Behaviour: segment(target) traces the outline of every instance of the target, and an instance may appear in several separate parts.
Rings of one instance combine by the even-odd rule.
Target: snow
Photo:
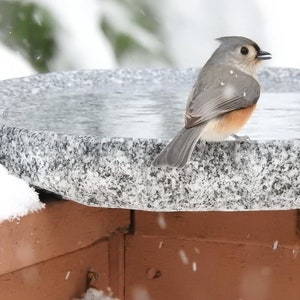
[[[135,286],[131,287],[131,292],[130,290],[131,298],[129,299],[136,300],[153,300],[153,299],[150,295],[146,287],[142,285],[133,285]]]
[[[232,85],[228,84],[229,85],[226,85],[223,91],[223,96],[226,98],[230,98],[234,96],[235,94],[235,89]]]
[[[68,280],[70,276],[71,272],[72,271],[69,271],[66,273],[65,280]]]
[[[39,201],[38,194],[24,181],[14,176],[9,174],[6,168],[0,165],[0,223],[6,220],[10,220],[17,219],[30,213],[38,211],[42,209],[45,205]]]
[[[180,249],[178,252],[180,259],[182,262],[182,263],[186,265],[189,264],[189,260],[186,253],[183,249]]]
[[[200,250],[196,247],[194,247],[194,250],[196,254],[200,254]]]
[[[276,241],[274,241],[272,249],[275,250],[278,248],[278,243],[279,243],[277,239]]]
[[[158,213],[157,222],[158,226],[163,230],[166,229],[167,225],[165,218],[163,213]]]
[[[197,270],[197,263],[195,262],[192,263],[192,268],[193,272],[196,272]]]
[[[296,259],[299,253],[300,249],[293,249],[292,252],[293,258]]]
[[[89,288],[85,294],[82,298],[76,298],[73,300],[119,300],[116,298],[111,298],[110,296],[106,296],[103,291],[99,291],[99,290],[93,288]]]

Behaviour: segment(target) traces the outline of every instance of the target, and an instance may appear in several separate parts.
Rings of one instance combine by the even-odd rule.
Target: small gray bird
[[[162,166],[164,165],[181,168],[187,163],[198,140],[214,141],[218,141],[226,139],[230,136],[234,136],[243,127],[250,117],[254,110],[260,95],[260,86],[254,76],[260,61],[272,58],[271,54],[261,50],[259,46],[253,41],[247,38],[239,36],[229,36],[216,39],[221,43],[202,69],[190,93],[187,103],[185,117],[185,126],[156,158],[153,162],[153,166]]]

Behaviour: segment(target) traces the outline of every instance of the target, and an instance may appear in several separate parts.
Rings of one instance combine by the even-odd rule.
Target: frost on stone
[[[44,208],[45,205],[39,201],[38,194],[24,181],[14,176],[9,174],[6,168],[0,165],[0,223],[5,220],[12,220],[26,215]]]

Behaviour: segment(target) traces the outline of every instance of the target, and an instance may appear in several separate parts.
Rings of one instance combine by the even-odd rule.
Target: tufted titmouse
[[[209,141],[218,141],[226,139],[240,130],[248,120],[254,110],[260,95],[260,85],[254,77],[260,61],[271,58],[271,54],[261,50],[255,42],[247,38],[238,36],[219,37],[220,46],[218,47],[202,69],[190,93],[187,103],[185,117],[185,126],[156,158],[153,162],[153,166],[160,166],[167,165],[171,167],[183,167],[189,159],[196,144],[199,139]]]

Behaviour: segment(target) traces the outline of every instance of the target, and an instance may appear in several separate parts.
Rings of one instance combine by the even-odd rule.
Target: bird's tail
[[[158,156],[154,159],[153,164],[155,166],[162,166],[166,165],[172,167],[182,168],[187,163],[198,140],[200,136],[202,130],[201,126],[197,126],[190,128],[183,128],[175,137]]]

